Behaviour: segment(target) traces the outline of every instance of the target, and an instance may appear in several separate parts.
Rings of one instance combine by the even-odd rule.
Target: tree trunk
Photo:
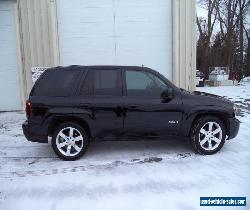
[[[242,0],[239,0],[240,9],[239,20],[240,37],[239,41],[240,39],[240,66],[239,73],[240,79],[241,79],[243,75],[244,61],[244,36],[243,32],[244,34],[244,30],[243,15]]]

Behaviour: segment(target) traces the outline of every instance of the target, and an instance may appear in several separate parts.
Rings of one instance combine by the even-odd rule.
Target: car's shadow
[[[157,156],[161,154],[175,154],[177,155],[183,153],[191,153],[193,152],[189,144],[186,140],[181,139],[167,140],[152,140],[148,140],[128,141],[114,141],[92,142],[90,145],[88,151],[83,158],[84,159],[99,160],[128,159],[143,156]]]
[[[11,154],[3,155],[4,161],[2,166],[2,170],[0,170],[0,175],[11,178],[14,176],[22,177],[31,176],[50,175],[55,174],[81,171],[96,170],[105,170],[117,167],[118,166],[124,166],[138,164],[166,161],[174,161],[189,157],[194,154],[188,142],[184,140],[141,140],[137,141],[114,141],[92,142],[90,145],[88,150],[85,155],[75,162],[61,161],[54,153],[50,145],[42,144],[27,145],[24,151],[14,147],[11,149],[15,149],[15,157],[8,156]]]
[[[175,156],[180,154],[187,153],[193,154],[193,151],[190,145],[186,139],[161,140],[156,140],[146,139],[148,140],[126,141],[95,141],[91,142],[87,151],[83,157],[82,157],[77,161],[102,161],[125,160],[129,160],[134,158],[145,157],[149,157],[165,155],[173,155]],[[51,145],[41,144],[37,143],[33,148],[31,147],[33,151],[28,150],[26,154],[20,154],[20,158],[24,156],[28,158],[51,158],[59,160],[53,151]]]

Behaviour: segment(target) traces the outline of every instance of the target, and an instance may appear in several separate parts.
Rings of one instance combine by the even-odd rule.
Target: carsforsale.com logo
[[[200,206],[246,206],[246,197],[200,197]]]

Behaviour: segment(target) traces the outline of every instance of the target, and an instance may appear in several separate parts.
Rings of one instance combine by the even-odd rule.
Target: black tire
[[[87,130],[82,127],[78,124],[73,122],[67,122],[69,123],[64,123],[60,125],[55,129],[52,139],[52,147],[55,153],[62,159],[68,161],[73,161],[78,159],[84,155],[88,148],[89,144],[89,136]],[[65,129],[66,132],[69,127],[76,129],[74,130],[73,131],[73,135],[78,134],[80,135],[75,137],[80,137],[81,134],[83,139],[81,142],[81,150],[77,151],[74,146],[76,146],[76,142],[74,145],[70,146],[70,151],[75,151],[76,155],[71,154],[73,155],[72,156],[68,155],[62,153],[64,149],[67,150],[68,145],[66,145],[63,147],[60,148],[64,148],[60,151],[57,145],[57,141],[62,141],[62,143],[65,143],[64,138],[60,137],[59,136],[57,140],[57,137],[61,131]]]
[[[221,150],[225,142],[226,136],[226,131],[224,123],[219,119],[217,117],[211,116],[205,116],[200,118],[196,121],[191,129],[190,137],[190,141],[191,145],[195,152],[200,154],[203,155],[211,155],[216,153]],[[210,150],[204,149],[204,145],[205,144],[201,145],[200,135],[204,135],[200,133],[202,128],[208,124],[210,122],[214,122],[215,124],[220,126],[221,130],[220,134],[221,136],[220,143],[217,143],[217,147],[213,149]],[[216,143],[215,141],[214,143],[212,139],[212,144],[216,144]],[[208,144],[208,142],[204,143],[207,144]]]

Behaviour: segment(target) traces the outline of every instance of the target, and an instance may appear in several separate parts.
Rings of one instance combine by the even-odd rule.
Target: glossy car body
[[[206,115],[211,115],[215,116],[223,122],[225,126],[228,139],[232,139],[237,135],[239,127],[239,121],[236,119],[233,105],[230,101],[218,96],[200,92],[188,92],[178,88],[163,76],[157,72],[148,68],[143,67],[123,66],[70,66],[68,67],[57,67],[46,71],[34,86],[28,99],[28,103],[33,104],[29,111],[28,118],[23,125],[23,131],[26,137],[29,141],[47,143],[48,137],[53,135],[54,130],[63,122],[75,122],[85,127],[93,140],[100,139],[116,140],[125,137],[125,139],[139,138],[165,138],[170,136],[187,137],[190,135],[190,131],[195,121],[200,117]],[[169,92],[167,98],[160,95],[157,97],[149,95],[145,95],[141,97],[135,96],[129,96],[127,92],[125,75],[128,71],[137,72],[145,72],[158,79],[165,84]],[[118,78],[117,91],[114,95],[96,94],[82,94],[82,85],[91,79],[85,79],[90,71],[105,71],[112,70],[117,71]],[[41,78],[48,76],[53,77],[55,82],[60,79],[59,75],[63,72],[74,72],[78,72],[68,94],[62,96],[35,94],[36,90],[42,85]]]

